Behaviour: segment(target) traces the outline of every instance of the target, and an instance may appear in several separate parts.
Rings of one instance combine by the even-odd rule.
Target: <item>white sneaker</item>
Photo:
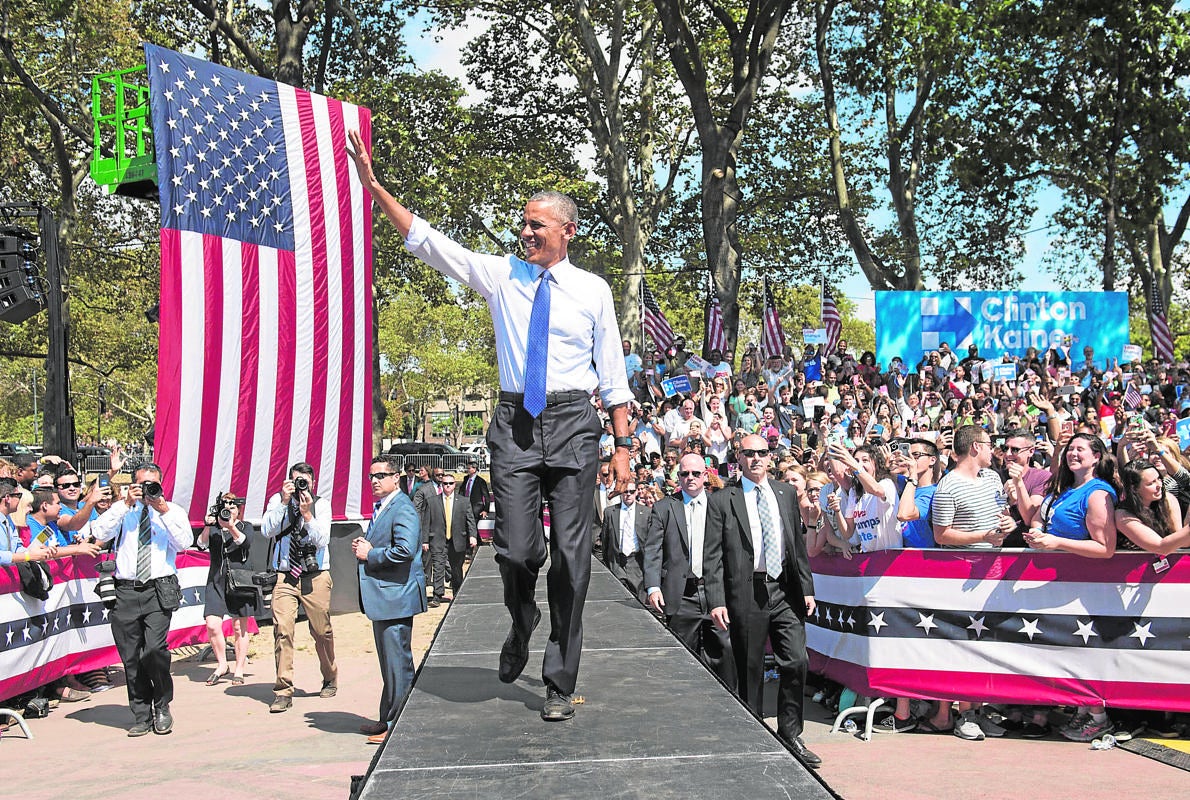
[[[978,712],[972,712],[971,715],[975,723],[986,736],[993,737],[1001,737],[1005,735],[1006,729],[983,714]]]
[[[972,713],[974,712],[966,712],[956,720],[953,730],[954,735],[962,739],[973,741],[980,741],[985,739],[985,733],[973,717],[979,716]]]

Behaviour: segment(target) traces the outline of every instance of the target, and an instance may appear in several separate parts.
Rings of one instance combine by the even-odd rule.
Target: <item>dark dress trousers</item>
[[[582,643],[582,614],[589,585],[593,510],[591,487],[595,485],[598,464],[598,441],[602,426],[586,392],[557,392],[536,420],[523,408],[521,396],[502,393],[486,438],[494,468],[492,486],[497,511],[493,542],[504,585],[505,603],[518,630],[528,637],[537,607],[535,589],[539,572],[548,555],[542,520],[543,502],[549,502],[551,526],[547,583],[551,623],[542,666],[542,680],[568,696],[576,688]]]
[[[638,503],[634,504],[634,527],[638,545],[636,550],[630,555],[623,554],[620,530],[623,508],[619,502],[605,509],[601,536],[603,559],[610,572],[623,583],[642,605],[646,602],[644,571],[644,547],[649,528],[650,509]]]
[[[488,510],[491,499],[491,493],[487,481],[477,473],[473,476],[469,476],[459,481],[456,491],[461,491],[469,500],[473,515],[476,520],[480,520],[482,514]]]
[[[644,551],[644,579],[646,588],[660,587],[664,601],[665,622],[670,631],[734,692],[737,686],[736,671],[729,634],[716,628],[710,618],[710,608],[703,583],[692,571],[691,545],[682,493],[662,498],[653,506]],[[703,495],[703,503],[709,503],[709,495]]]
[[[804,598],[815,593],[794,488],[782,482],[768,481],[775,497],[783,541],[782,574],[772,581],[763,573],[754,571],[754,548],[744,491],[738,483],[712,493],[708,505],[704,553],[704,577],[706,592],[711,608],[726,606],[730,618],[729,632],[737,669],[738,695],[758,716],[763,716],[763,684],[765,639],[770,638],[780,674],[777,703],[778,735],[791,742],[802,734],[803,721],[802,704],[808,662],[804,624],[806,613]]]

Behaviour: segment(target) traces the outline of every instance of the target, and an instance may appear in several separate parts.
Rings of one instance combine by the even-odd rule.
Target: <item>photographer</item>
[[[232,617],[235,669],[232,678],[232,685],[242,685],[248,650],[248,620],[261,612],[260,592],[256,591],[246,592],[231,592],[228,587],[228,571],[231,567],[246,568],[249,558],[252,526],[240,520],[241,499],[230,493],[225,493],[216,498],[205,520],[207,526],[198,537],[198,547],[210,549],[210,564],[206,582],[204,615],[208,632],[209,642],[217,660],[216,671],[206,680],[206,686],[216,685],[229,671],[223,627],[223,617]]]
[[[293,670],[293,641],[298,604],[304,608],[319,660],[323,680],[319,698],[331,698],[337,693],[337,670],[329,608],[333,584],[329,568],[329,551],[331,512],[329,503],[318,502],[313,466],[301,461],[292,465],[280,492],[270,498],[261,527],[261,535],[277,541],[269,565],[279,573],[272,599],[276,669],[275,698],[270,707],[270,713],[282,713],[291,707],[294,689]]]
[[[135,721],[128,731],[130,737],[143,736],[151,730],[162,735],[171,733],[173,720],[168,707],[174,695],[167,638],[172,613],[180,607],[181,593],[175,566],[176,554],[190,545],[193,539],[186,510],[164,500],[159,466],[149,463],[138,467],[122,502],[117,502],[92,523],[92,534],[99,543],[115,539],[115,607],[110,617],[115,644],[124,666],[130,707]]]

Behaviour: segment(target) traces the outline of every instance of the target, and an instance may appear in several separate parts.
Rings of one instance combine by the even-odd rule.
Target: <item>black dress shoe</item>
[[[142,722],[138,721],[131,726],[127,731],[127,737],[138,737],[146,735],[153,730],[153,725],[147,721]]]
[[[432,597],[428,602],[428,608],[436,608],[440,607],[441,603],[440,599],[437,597]]]
[[[822,762],[821,758],[807,748],[801,737],[797,737],[790,743],[790,748],[794,755],[806,766],[812,768],[816,768],[820,766]]]
[[[541,614],[540,609],[535,609],[530,631],[524,638],[520,637],[514,624],[501,650],[499,664],[499,678],[501,682],[512,683],[522,672],[528,661],[528,649],[530,635],[540,622]]]
[[[169,734],[172,730],[173,721],[168,704],[155,708],[154,713],[153,728],[154,732],[160,735]]]
[[[571,719],[574,715],[574,707],[570,697],[551,686],[547,686],[547,696],[540,715],[544,721],[563,721]]]

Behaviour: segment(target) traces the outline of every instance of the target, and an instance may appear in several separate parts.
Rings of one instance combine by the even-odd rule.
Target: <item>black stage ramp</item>
[[[538,716],[545,697],[539,669],[549,624],[543,571],[537,592],[544,619],[533,637],[529,664],[515,684],[502,684],[497,677],[498,654],[509,628],[498,570],[490,548],[482,548],[420,669],[410,697],[391,736],[374,760],[360,798],[561,798],[577,800],[623,798],[829,798],[834,795],[781,745],[780,741],[708,672],[596,559],[583,619],[585,643],[576,695],[586,698],[571,721],[546,723]]]

